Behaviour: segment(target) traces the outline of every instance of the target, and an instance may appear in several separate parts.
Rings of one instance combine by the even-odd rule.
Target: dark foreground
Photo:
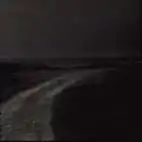
[[[28,73],[29,74],[24,74],[26,77],[25,81],[31,82],[33,81],[34,83],[28,83],[30,84],[27,88],[31,88],[31,84],[34,88],[27,91],[19,91],[21,92],[19,93],[13,93],[15,97],[7,100],[0,109],[1,109],[2,116],[1,114],[2,133],[2,140],[36,140],[34,141],[41,140],[50,140],[54,138],[54,136],[52,132],[50,127],[49,122],[51,115],[51,113],[50,108],[53,100],[53,96],[56,95],[69,85],[69,86],[74,83],[78,80],[91,75],[91,74],[95,72],[97,74],[102,72],[102,69],[97,70],[97,69],[88,69],[83,70],[79,70],[67,71],[55,72],[40,71]],[[133,65],[133,67],[134,73],[136,77],[141,78],[141,71],[142,73],[140,66],[136,66],[135,69]],[[36,81],[34,82],[34,77]],[[34,85],[37,86],[38,87],[34,87]],[[28,79],[26,78],[29,77]],[[15,85],[17,88],[16,84]]]

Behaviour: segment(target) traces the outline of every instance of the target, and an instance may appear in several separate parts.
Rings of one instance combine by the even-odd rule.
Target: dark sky
[[[27,0],[22,0],[21,3],[17,1],[17,3],[13,0],[13,4],[8,0],[0,0],[1,10],[1,21],[0,28],[1,32],[0,51],[0,58],[11,58],[36,58],[69,57],[73,58],[76,57],[116,57],[130,55],[134,55],[139,47],[138,43],[139,35],[139,12],[138,1],[130,0],[101,0],[97,1],[87,0],[89,1],[83,0],[47,0],[49,1],[41,0],[32,0],[25,2]]]

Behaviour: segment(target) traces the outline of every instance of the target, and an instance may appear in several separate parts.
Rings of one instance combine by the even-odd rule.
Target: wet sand
[[[67,87],[86,76],[91,75],[94,71],[90,70],[86,70],[84,71],[74,71],[60,76],[50,81],[48,81],[37,86],[32,89],[22,92],[18,94],[12,99],[2,106],[1,110],[2,114],[2,140],[48,140],[53,139],[53,134],[50,127],[49,122],[51,114],[50,109],[53,98],[53,96],[57,94]]]

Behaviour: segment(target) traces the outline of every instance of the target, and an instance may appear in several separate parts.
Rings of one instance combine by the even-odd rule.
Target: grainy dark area
[[[97,78],[102,79],[101,83],[100,81],[92,82],[94,79],[90,78],[86,81],[85,81],[78,85],[78,83],[71,87],[66,89],[61,93],[54,98],[52,109],[53,115],[52,114],[51,125],[54,133],[57,140],[65,140],[63,141],[72,140],[90,140],[103,141],[107,140],[112,141],[127,141],[131,139],[135,139],[136,135],[131,135],[135,132],[132,129],[139,127],[139,118],[140,104],[139,100],[142,93],[141,87],[142,83],[142,75],[141,73],[142,69],[132,66],[128,68],[118,68],[117,70],[107,71],[103,74]]]
[[[111,90],[115,94],[122,94],[123,90],[129,99],[132,92],[133,96],[130,109],[133,109],[133,116],[138,116],[139,100],[137,96],[141,90],[138,92],[135,88],[141,88],[141,83],[142,69],[142,51],[140,48],[140,31],[141,27],[140,4],[140,0],[0,0],[0,108],[2,111],[2,126],[3,140],[48,140],[54,138],[49,128],[50,110],[53,98],[51,96],[56,94],[57,100],[63,100],[57,107],[56,114],[59,116],[58,106],[63,107],[69,116],[74,115],[73,125],[69,124],[65,118],[63,123],[56,121],[63,120],[55,118],[53,126],[55,136],[63,137],[61,132],[65,132],[67,137],[72,138],[73,134],[67,132],[68,128],[62,128],[68,123],[70,128],[76,127],[79,132],[83,127],[81,121],[76,125],[76,116],[82,115],[84,110],[86,114],[83,118],[89,121],[89,113],[85,110],[88,106],[92,107],[94,103],[94,99],[91,95],[85,96],[88,92],[88,87],[84,86],[74,89],[68,92],[75,94],[81,92],[84,88],[82,103],[79,95],[77,98],[71,97],[63,98],[59,92],[65,87],[77,80],[95,72],[94,82],[103,81],[103,74],[98,74],[98,71],[113,69],[123,70],[125,75],[130,77],[124,77],[124,82],[121,80],[115,87],[115,82],[105,85],[101,88],[100,86],[90,86],[95,93],[99,92],[103,93]],[[107,80],[116,80],[122,77],[119,73],[115,74],[113,71],[109,71]],[[111,103],[109,99],[96,102],[100,107],[104,105],[106,101]],[[133,135],[136,125],[131,125],[129,134]],[[97,123],[100,127],[99,132],[103,127],[103,123]],[[80,109],[83,104],[86,104],[81,113]],[[135,121],[137,123],[138,121],[131,118],[131,122]],[[87,132],[83,131],[84,139]],[[122,101],[122,95],[118,100]],[[122,126],[121,122],[116,124]],[[60,75],[62,78],[55,78]],[[73,110],[77,113],[72,114]],[[91,78],[88,78],[89,84]],[[118,88],[123,84],[125,86]],[[108,131],[105,128],[103,132]],[[70,117],[66,117],[70,121]],[[79,84],[82,84],[82,80]],[[99,105],[103,102],[103,105]],[[91,119],[95,119],[93,116]],[[75,135],[77,136],[77,130]]]

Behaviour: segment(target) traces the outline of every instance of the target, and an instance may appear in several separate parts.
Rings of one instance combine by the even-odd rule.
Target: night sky
[[[0,3],[0,17],[1,15],[0,32],[1,37],[0,42],[0,58],[44,58],[80,58],[89,57],[120,57],[130,55],[134,56],[139,54],[138,50],[139,46],[139,32],[140,26],[139,19],[139,2],[136,0],[108,0],[107,2],[103,0],[96,1],[88,0],[89,1],[83,0],[33,0],[28,1],[24,0],[19,1],[13,0],[1,0]]]

